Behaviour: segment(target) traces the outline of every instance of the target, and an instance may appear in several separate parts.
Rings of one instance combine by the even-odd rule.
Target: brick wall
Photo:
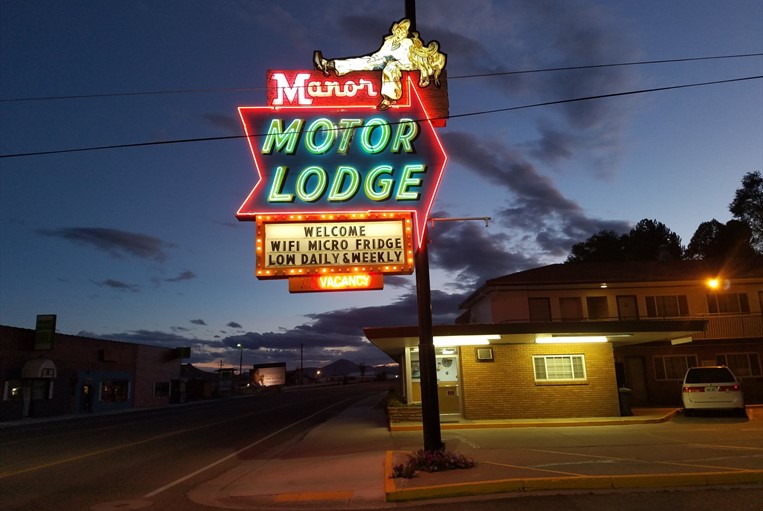
[[[613,353],[611,343],[596,344],[533,344],[493,345],[494,362],[476,361],[476,348],[462,347],[461,354],[463,401],[463,414],[466,419],[554,418],[569,417],[608,417],[620,415]],[[535,382],[532,356],[537,355],[565,355],[582,353],[585,357],[587,379],[584,383],[539,384]]]

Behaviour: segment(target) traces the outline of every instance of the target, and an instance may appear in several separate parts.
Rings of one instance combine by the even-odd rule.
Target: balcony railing
[[[695,339],[725,339],[748,338],[763,338],[763,315],[759,313],[748,313],[746,314],[694,314],[687,316],[653,318],[653,317],[627,318],[628,322],[634,320],[649,321],[669,319],[674,320],[707,320],[707,326],[705,331],[692,334]],[[563,321],[587,323],[591,322],[624,320],[626,318],[610,317],[587,318],[583,317],[578,319],[568,318],[564,319],[554,318],[550,322]],[[530,320],[518,320],[504,321],[501,323],[536,322],[548,322],[548,319],[542,320],[528,319]]]
[[[763,315],[759,314],[724,314],[722,315],[704,315],[696,319],[707,319],[707,326],[705,331],[692,336],[698,339],[750,338],[759,337],[763,337]]]

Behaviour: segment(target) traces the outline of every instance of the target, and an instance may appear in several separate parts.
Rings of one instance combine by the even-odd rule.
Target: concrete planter
[[[422,422],[422,408],[419,406],[389,406],[387,409],[390,423],[415,422]]]

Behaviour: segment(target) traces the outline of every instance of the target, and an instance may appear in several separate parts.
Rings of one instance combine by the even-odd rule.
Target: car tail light
[[[694,387],[684,386],[683,388],[683,392],[689,393],[694,392],[704,392],[704,387]]]
[[[718,389],[719,392],[740,391],[741,389],[740,385],[736,384],[732,384],[734,385],[727,385],[719,386]]]

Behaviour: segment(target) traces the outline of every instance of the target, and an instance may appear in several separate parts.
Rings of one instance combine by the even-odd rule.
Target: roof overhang
[[[469,324],[433,325],[433,337],[464,337],[485,338],[490,335],[489,344],[535,344],[537,337],[570,336],[603,336],[616,347],[662,341],[686,340],[696,333],[704,331],[707,320],[619,320],[615,321],[570,322],[536,322],[493,324]],[[364,327],[364,333],[369,340],[388,355],[397,361],[404,352],[406,347],[417,347],[419,343],[419,326],[404,326],[402,327]]]

